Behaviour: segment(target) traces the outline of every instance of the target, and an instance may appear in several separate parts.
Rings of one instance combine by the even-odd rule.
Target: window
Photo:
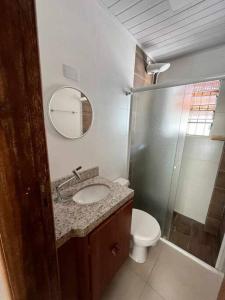
[[[213,124],[214,116],[216,105],[217,97],[219,93],[220,81],[213,81],[209,82],[194,84],[193,87],[191,101],[191,105],[188,122],[187,134],[192,135],[198,135],[209,136],[212,124]]]

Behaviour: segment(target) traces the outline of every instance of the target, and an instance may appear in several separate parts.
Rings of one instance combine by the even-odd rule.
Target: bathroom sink
[[[93,184],[95,185],[90,185],[85,187],[77,192],[73,197],[73,201],[74,201],[80,204],[89,204],[97,202],[101,200],[106,197],[109,193],[110,191],[109,187],[103,184]]]

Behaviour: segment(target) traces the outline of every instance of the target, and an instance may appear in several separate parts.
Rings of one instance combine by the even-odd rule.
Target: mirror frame
[[[93,106],[91,102],[87,96],[79,89],[71,86],[63,86],[58,88],[52,93],[52,94],[48,103],[48,114],[49,120],[51,124],[51,125],[55,130],[55,131],[63,137],[67,139],[73,140],[82,138],[88,134],[88,133],[91,129],[93,125],[94,117],[94,113]],[[52,119],[51,114],[51,110],[50,106],[54,96],[59,90],[62,90],[66,88],[69,88],[77,91],[85,95],[85,96],[89,102],[91,107],[92,113],[92,118],[90,126],[86,132],[82,135],[77,137],[73,137],[67,136],[58,130],[55,125]]]

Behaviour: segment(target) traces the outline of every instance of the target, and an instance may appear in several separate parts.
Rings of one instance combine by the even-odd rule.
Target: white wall
[[[198,79],[202,77],[206,77],[225,74],[225,45],[220,46],[206,50],[194,53],[194,54],[181,57],[170,61],[171,65],[170,69],[159,76],[159,81],[160,83],[168,81],[178,80],[193,79]]]
[[[121,176],[127,176],[127,157],[129,118],[130,97],[124,95],[123,90],[128,87],[132,86],[134,73],[135,43],[129,34],[100,7],[96,0],[69,0],[65,1],[57,0],[36,0],[42,78],[45,112],[45,119],[51,178],[52,180],[71,173],[72,167],[81,165],[85,168],[98,165],[102,175],[112,179]],[[49,99],[54,90],[64,85],[74,86],[81,89],[93,105],[94,115],[94,123],[89,133],[83,138],[76,140],[67,140],[56,133],[49,122],[46,112]],[[77,70],[80,78],[78,82],[64,78],[62,72],[62,63],[71,66]]]
[[[180,213],[204,224],[212,194],[223,147],[223,142],[210,140],[208,137],[198,136],[191,136],[187,135],[185,142],[181,165],[180,174],[178,184],[175,211]]]

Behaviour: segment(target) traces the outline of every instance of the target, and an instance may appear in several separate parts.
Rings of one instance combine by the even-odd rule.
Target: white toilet
[[[131,242],[130,257],[135,261],[139,263],[143,263],[147,260],[148,247],[156,245],[161,236],[161,231],[160,226],[156,219],[149,214],[141,210],[133,209],[132,212],[131,236]],[[124,186],[129,186],[129,181],[122,178],[118,178],[115,182],[119,183]]]
[[[161,232],[159,224],[156,219],[149,214],[141,210],[135,209],[133,209],[132,212],[131,236],[131,244],[130,257],[135,261],[139,263],[144,263],[146,260],[148,251],[148,247],[153,246],[155,246],[161,236]]]

